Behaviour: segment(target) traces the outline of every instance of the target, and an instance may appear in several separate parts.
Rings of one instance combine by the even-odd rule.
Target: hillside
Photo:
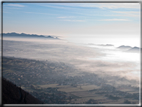
[[[19,87],[18,87],[14,84],[4,78],[2,78],[2,103],[5,104],[43,104],[43,102],[37,99],[30,94]]]

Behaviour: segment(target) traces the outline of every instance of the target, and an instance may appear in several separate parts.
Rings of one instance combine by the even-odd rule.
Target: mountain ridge
[[[21,34],[13,32],[9,33],[3,33],[3,37],[22,37],[35,38],[42,38],[55,39],[60,39],[56,36],[47,35],[43,35],[31,34],[21,33]]]
[[[135,46],[135,47],[128,46],[122,45],[118,47],[117,48],[123,51],[128,52],[137,53],[141,51],[141,48]]]

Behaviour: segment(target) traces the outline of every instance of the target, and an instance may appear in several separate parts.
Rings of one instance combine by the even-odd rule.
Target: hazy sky
[[[59,38],[64,38],[74,42],[81,42],[81,41],[85,43],[93,42],[98,43],[109,43],[119,45],[121,44],[135,46],[140,46],[140,4],[138,3],[84,3],[4,3],[3,6],[3,25],[4,33],[11,32],[23,33],[34,34],[53,35],[61,37]]]

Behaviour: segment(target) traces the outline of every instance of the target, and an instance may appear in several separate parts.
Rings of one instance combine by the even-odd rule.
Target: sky
[[[67,40],[76,43],[107,43],[117,45],[125,45],[136,46],[140,47],[140,4],[138,3],[3,3],[3,32],[5,33],[12,32],[32,34],[46,35],[50,35],[59,36],[59,38]]]

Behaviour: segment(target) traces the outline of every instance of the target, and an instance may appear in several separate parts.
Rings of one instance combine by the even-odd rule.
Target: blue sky
[[[121,41],[123,43],[129,44],[132,46],[138,46],[140,41],[140,4],[138,3],[103,3],[102,4],[96,3],[4,3],[3,6],[3,25],[4,33],[11,32],[24,33],[33,34],[54,35],[58,36],[62,38],[67,38],[72,41],[77,41],[81,38],[83,38],[82,41],[87,39],[85,38],[99,38],[95,40],[97,41],[106,41],[110,43],[116,43],[116,39],[119,45]],[[130,43],[134,40],[135,44]]]

